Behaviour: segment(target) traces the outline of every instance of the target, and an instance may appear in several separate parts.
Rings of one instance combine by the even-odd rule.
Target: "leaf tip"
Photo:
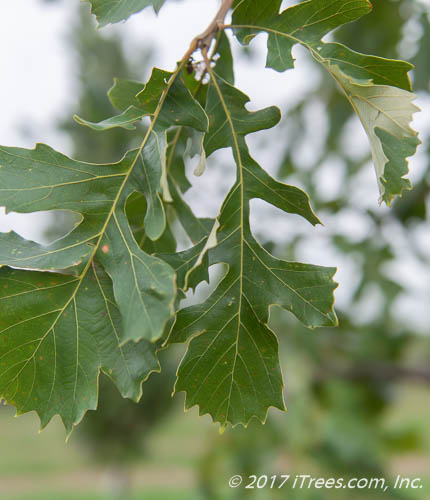
[[[89,122],[82,118],[76,114],[73,115],[73,120],[78,124],[84,126],[89,126]]]

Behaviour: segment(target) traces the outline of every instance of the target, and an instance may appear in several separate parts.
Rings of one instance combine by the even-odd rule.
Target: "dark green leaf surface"
[[[91,11],[96,17],[100,27],[126,20],[133,14],[138,12],[151,5],[157,13],[165,2],[165,0],[85,0],[91,4]]]
[[[127,200],[138,193],[145,198],[144,231],[149,240],[157,240],[166,233],[166,219],[161,197],[169,197],[166,173],[167,128],[182,120],[200,130],[207,128],[208,120],[203,110],[180,82],[175,84],[179,69],[173,74],[164,72],[157,104],[153,100],[147,105],[152,115],[151,125],[139,150],[129,152],[118,164],[96,165],[73,160],[44,145],[38,145],[34,150],[0,147],[0,198],[8,210],[24,213],[48,210],[69,210],[81,215],[81,223],[67,236],[46,247],[22,240],[14,233],[2,234],[0,240],[0,265],[32,270],[61,271],[69,276],[51,273],[39,274],[28,271],[16,271],[23,280],[16,278],[16,287],[21,282],[27,284],[24,294],[12,287],[13,281],[10,277],[4,287],[12,292],[12,297],[6,292],[1,321],[7,317],[7,329],[14,337],[2,336],[5,354],[0,365],[0,394],[15,404],[19,413],[35,410],[39,413],[43,426],[57,411],[69,429],[78,422],[87,409],[95,407],[97,399],[97,380],[99,367],[113,373],[124,395],[138,398],[140,392],[136,388],[156,366],[153,342],[160,339],[173,316],[177,290],[174,269],[163,260],[145,252],[142,248],[154,249],[153,245],[137,242],[126,215]],[[125,347],[128,340],[139,341],[153,357],[135,363],[134,390],[115,371],[118,364],[113,352],[101,350],[108,341],[108,334],[117,338],[117,349]],[[53,365],[57,366],[59,389],[53,384],[53,399],[48,398],[41,380],[51,380]],[[46,279],[61,282],[61,293],[53,293],[45,300]],[[47,359],[41,346],[51,346],[54,341],[57,349],[45,366],[37,362],[37,356]],[[106,308],[114,308],[117,320],[109,322],[111,330],[101,326],[100,315],[107,318],[114,313]],[[143,98],[147,89],[155,97],[156,86],[153,82],[145,87]],[[18,293],[21,310],[10,302]],[[3,267],[1,276],[10,276],[11,270]],[[180,88],[179,93],[173,92],[174,98],[168,95],[172,88]],[[20,345],[28,346],[23,356]],[[31,372],[35,380],[29,385]],[[33,394],[33,382],[38,392]]]
[[[127,196],[134,190],[143,191],[139,184],[141,177],[146,185],[156,185],[156,179],[147,180],[146,170],[149,168],[143,153],[136,158],[136,152],[131,152],[117,165],[92,165],[74,161],[43,145],[39,145],[35,150],[23,150],[12,148],[0,148],[0,160],[3,164],[0,173],[1,188],[0,193],[8,210],[27,212],[65,208],[78,212],[83,216],[83,222],[70,234],[53,245],[45,247],[35,244],[25,243],[16,250],[8,243],[8,235],[1,235],[5,243],[2,248],[11,251],[1,259],[0,264],[16,267],[44,270],[65,269],[76,265],[77,261],[95,256],[109,267],[108,271],[114,282],[115,294],[124,318],[134,314],[134,321],[125,321],[124,340],[145,338],[151,340],[159,338],[163,332],[164,324],[173,313],[173,305],[175,291],[173,270],[163,262],[146,254],[137,246],[124,215],[124,208]],[[150,229],[161,235],[165,227],[164,211],[160,206],[158,211],[148,211],[147,217]],[[150,317],[147,309],[152,306],[154,318]],[[148,147],[151,152],[152,145],[149,139]],[[15,245],[16,235],[10,241]],[[154,201],[148,197],[149,206]],[[157,167],[154,161],[153,166],[156,172]],[[157,268],[156,275],[151,268]],[[134,175],[129,175],[136,168]]]
[[[126,208],[126,215],[135,239],[140,248],[150,255],[159,252],[164,252],[173,253],[176,249],[176,241],[168,224],[167,224],[164,232],[160,237],[160,238],[154,241],[147,237],[144,224],[147,208],[147,203],[145,198],[142,194],[135,192],[127,199]]]
[[[216,49],[215,54],[216,52],[216,70],[217,74],[221,76],[224,80],[233,85],[234,85],[234,66],[233,57],[229,40],[224,31],[222,31],[218,36]]]
[[[358,53],[339,43],[321,43],[317,48],[319,56],[323,58],[325,64],[336,65],[346,74],[358,80],[370,80],[376,85],[387,85],[397,87],[408,91],[412,91],[411,83],[408,74],[414,66],[407,62],[389,59],[368,55]]]
[[[0,234],[1,259],[0,264],[23,268],[48,270],[68,268],[77,264],[90,253],[101,231],[124,181],[132,161],[132,155],[128,155],[117,165],[93,165],[73,160],[45,145],[38,144],[34,150],[16,148],[0,147],[0,197],[7,210],[23,213],[60,209],[75,211],[84,217],[77,229],[61,240],[52,245],[45,247],[22,240],[18,245],[17,236],[12,234]]]
[[[98,131],[108,130],[114,127],[122,127],[128,129],[135,129],[134,123],[146,116],[153,116],[163,94],[166,94],[164,104],[157,119],[157,128],[161,130],[172,125],[190,126],[202,132],[206,132],[208,127],[207,117],[201,107],[184,84],[184,77],[181,73],[174,79],[173,84],[168,85],[173,73],[154,68],[149,81],[146,85],[137,82],[117,79],[109,94],[110,99],[113,105],[122,111],[121,114],[98,123],[93,123],[76,116],[75,120],[79,123]]]
[[[158,369],[154,344],[146,341],[121,345],[121,318],[113,296],[111,280],[99,266],[92,266],[79,286],[79,278],[50,273],[26,272],[4,268],[0,269],[0,302],[1,312],[0,335],[0,395],[16,407],[19,414],[34,410],[38,413],[43,429],[55,414],[59,414],[68,432],[80,421],[87,410],[96,408],[98,395],[98,376],[101,369],[114,380],[122,395],[137,401],[141,394],[141,385],[151,372]]]
[[[268,42],[268,51],[267,66],[279,71],[284,71],[294,66],[294,60],[291,54],[292,47],[297,43],[311,44],[318,43],[324,35],[341,25],[353,21],[370,12],[372,6],[368,0],[310,0],[291,7],[279,14],[282,0],[270,0],[266,2],[256,2],[252,0],[243,0],[235,10],[233,14],[232,24],[244,26],[242,28],[238,27],[235,32],[238,38],[242,43],[246,43],[256,34],[262,30],[267,31],[269,35]]]
[[[210,124],[210,128],[209,133],[205,136],[204,145],[205,150],[208,156],[218,149],[227,147],[231,147],[235,136],[232,135],[232,127],[235,131],[235,134],[244,136],[253,132],[274,127],[280,120],[280,112],[278,108],[273,106],[254,112],[249,112],[245,106],[249,102],[250,98],[231,85],[219,78],[219,85],[221,86],[222,96],[216,101],[213,96],[213,87],[211,99],[208,95],[208,102],[206,110]],[[220,106],[224,104],[229,110],[229,119],[225,117],[221,121],[219,116]],[[221,111],[225,108],[221,107]]]
[[[209,413],[223,428],[228,424],[247,423],[253,415],[264,422],[269,406],[284,409],[282,390],[283,385],[278,356],[277,340],[267,325],[271,305],[278,305],[294,313],[302,322],[311,327],[337,324],[332,308],[335,284],[332,280],[335,269],[281,261],[271,256],[254,240],[249,225],[249,200],[258,197],[290,213],[299,214],[313,224],[320,222],[310,208],[308,196],[299,189],[279,183],[269,176],[250,156],[244,138],[245,134],[275,125],[279,119],[279,110],[272,108],[252,113],[244,109],[248,98],[219,77],[213,74],[209,88],[207,110],[210,120],[210,129],[206,139],[206,146],[209,153],[224,147],[232,147],[237,167],[237,181],[225,200],[218,219],[217,243],[209,246],[208,252],[210,264],[223,262],[228,264],[228,272],[211,296],[204,303],[180,310],[168,342],[183,342],[191,338],[188,350],[180,366],[175,391],[186,391],[186,408],[199,405],[201,414]],[[194,271],[201,273],[201,266]]]

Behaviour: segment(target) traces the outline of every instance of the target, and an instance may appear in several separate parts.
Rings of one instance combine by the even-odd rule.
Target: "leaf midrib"
[[[129,169],[126,173],[110,211],[102,228],[99,234],[98,239],[84,269],[77,279],[77,283],[74,291],[63,307],[57,310],[58,314],[52,324],[46,332],[41,338],[32,356],[24,361],[24,365],[10,382],[8,386],[19,377],[19,376],[36,354],[45,339],[54,329],[66,310],[75,299],[87,273],[93,262],[103,237],[106,232],[109,223],[116,210],[123,191],[136,164],[153,130],[168,93],[176,78],[184,66],[185,62],[183,60],[172,74],[159,102],[154,117]],[[50,314],[57,311],[52,311],[43,315]],[[34,317],[27,321],[35,319]],[[77,368],[78,370],[78,361]]]
[[[239,286],[239,296],[237,313],[238,319],[235,346],[235,356],[231,374],[231,380],[230,389],[228,397],[228,406],[225,415],[225,422],[227,421],[230,409],[231,398],[234,379],[234,375],[236,364],[239,354],[239,348],[238,350],[241,322],[243,292],[244,257],[244,244],[245,240],[244,233],[244,221],[245,213],[244,209],[245,201],[245,197],[243,175],[243,167],[240,149],[238,139],[233,120],[215,75],[209,63],[207,67],[212,82],[216,90],[225,113],[232,132],[233,143],[237,158],[239,176],[240,196],[240,263]]]
[[[97,241],[85,267],[78,279],[77,285],[73,294],[60,313],[53,326],[54,327],[59,318],[74,299],[81,285],[86,274],[94,259],[111,219],[114,214],[123,191],[146,144],[154,128],[169,91],[175,80],[186,62],[182,61],[178,66],[171,76],[166,87],[163,92],[153,118],[146,134],[131,164],[129,169],[126,173],[110,211],[101,230]]]
[[[404,129],[393,119],[366,99],[348,92],[336,76],[330,69],[330,67],[326,63],[332,60],[331,58],[325,58],[309,44],[302,40],[297,38],[290,34],[286,33],[268,27],[249,25],[238,25],[233,24],[224,26],[227,28],[236,29],[255,29],[275,34],[289,39],[306,47],[318,62],[323,65],[339,85],[356,113],[360,118],[364,127],[364,124],[360,114],[351,96],[355,97],[365,102],[370,106],[375,108],[380,112],[384,114],[401,128]],[[387,86],[393,86],[392,84]]]

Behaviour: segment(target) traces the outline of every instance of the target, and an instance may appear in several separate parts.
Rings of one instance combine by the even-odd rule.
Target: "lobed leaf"
[[[318,54],[322,58],[322,62],[327,66],[338,66],[341,71],[346,75],[357,80],[371,81],[376,85],[386,85],[396,87],[408,91],[412,91],[411,83],[408,74],[414,66],[407,62],[389,59],[358,53],[343,45],[338,43],[320,43],[317,47]]]
[[[65,237],[48,246],[22,240],[14,232],[0,236],[0,265],[21,269],[16,271],[3,267],[0,274],[4,281],[0,330],[0,395],[16,406],[18,413],[37,410],[43,427],[57,412],[69,431],[82,417],[86,410],[95,408],[97,401],[97,381],[100,368],[112,375],[124,396],[139,399],[141,382],[158,367],[154,342],[161,338],[173,317],[177,292],[175,271],[169,264],[152,253],[156,245],[136,241],[137,229],[132,218],[132,228],[126,214],[135,199],[144,199],[144,231],[149,240],[158,240],[166,234],[166,218],[161,198],[168,196],[166,169],[167,129],[179,121],[203,131],[209,124],[203,110],[179,80],[180,66],[174,74],[154,70],[155,77],[145,86],[141,95],[143,106],[152,116],[151,125],[139,150],[129,152],[118,164],[96,165],[70,159],[45,145],[38,145],[34,150],[0,147],[0,198],[7,209],[23,213],[47,210],[69,210],[81,215],[81,223]],[[130,339],[140,343],[127,344]],[[35,273],[34,270],[55,272]]]
[[[412,186],[409,180],[403,178],[409,172],[406,157],[412,156],[420,142],[415,131],[410,126],[413,116],[420,109],[412,103],[416,97],[413,93],[396,87],[385,85],[375,85],[372,81],[359,80],[346,74],[337,66],[330,65],[330,71],[342,87],[358,115],[369,138],[381,197],[381,201],[385,201],[389,206],[395,195],[401,195],[404,190],[410,190]]]
[[[310,208],[308,196],[297,188],[279,183],[269,176],[250,156],[244,138],[246,134],[275,125],[280,117],[278,109],[272,108],[252,113],[244,109],[249,98],[212,72],[206,108],[211,125],[204,143],[209,154],[220,148],[231,146],[237,166],[237,180],[223,204],[216,227],[216,241],[206,245],[188,276],[191,281],[194,273],[201,273],[206,266],[201,264],[207,253],[209,265],[222,262],[228,264],[228,272],[211,296],[203,303],[180,310],[168,339],[168,343],[183,342],[191,338],[187,352],[179,368],[175,391],[186,391],[186,408],[199,404],[200,414],[209,413],[223,428],[228,424],[248,423],[252,416],[264,421],[270,405],[284,410],[282,377],[279,364],[277,340],[267,325],[271,305],[278,305],[294,313],[302,322],[311,327],[336,324],[336,318],[332,309],[335,284],[332,280],[334,269],[282,261],[271,256],[254,239],[249,226],[249,200],[258,197],[290,213],[301,215],[313,224],[320,222]]]
[[[236,26],[235,33],[241,43],[248,43],[252,37],[262,31],[268,31],[268,49],[267,66],[278,71],[284,71],[294,67],[294,60],[291,53],[293,46],[298,43],[311,45],[315,43],[319,43],[322,37],[340,25],[356,20],[371,11],[372,6],[368,0],[309,0],[287,8],[279,15],[282,0],[270,0],[266,2],[256,2],[252,0],[243,0],[233,12],[232,24]]]
[[[114,299],[111,280],[99,265],[91,267],[79,286],[79,278],[52,273],[28,272],[4,268],[0,269],[0,305],[2,313],[0,327],[0,393],[5,400],[16,407],[18,415],[35,409],[40,418],[43,429],[55,414],[59,414],[68,432],[80,421],[87,410],[96,408],[98,395],[98,377],[101,369],[114,380],[122,395],[137,401],[141,394],[141,385],[151,372],[159,370],[154,344],[144,340],[136,344],[122,344],[120,313]]]
[[[316,60],[328,70],[342,88],[362,122],[369,139],[380,192],[380,200],[390,204],[395,195],[401,195],[404,190],[411,189],[411,182],[403,177],[408,173],[407,157],[413,155],[420,142],[415,131],[410,128],[413,114],[420,109],[412,103],[416,96],[411,91],[411,84],[408,75],[413,66],[403,61],[390,60],[358,53],[341,44],[321,42],[321,38],[330,31],[345,23],[352,21],[371,11],[372,6],[368,0],[310,0],[286,9],[279,14],[281,0],[273,0],[263,4],[249,0],[243,0],[234,11],[232,25],[238,38],[242,43],[246,43],[259,32],[264,31],[268,33],[268,47],[267,66],[278,71],[284,71],[295,66],[291,51],[295,44],[300,43],[308,49]],[[376,131],[379,129],[383,131],[382,135]]]
[[[114,85],[108,94],[113,105],[123,112],[119,115],[107,119],[98,123],[94,123],[75,116],[75,120],[81,125],[85,125],[97,131],[107,130],[116,127],[131,129],[136,128],[133,124],[146,116],[153,116],[163,94],[166,94],[164,104],[157,118],[157,128],[164,129],[174,125],[190,126],[202,132],[206,131],[208,127],[208,120],[203,110],[199,104],[193,97],[185,85],[183,74],[177,76],[172,84],[168,84],[174,74],[154,67],[150,79],[146,85],[133,81],[116,79]]]
[[[113,280],[115,294],[124,319],[134,315],[134,320],[125,320],[123,340],[146,338],[153,341],[162,335],[165,321],[172,315],[175,291],[173,270],[163,262],[146,254],[137,246],[124,215],[126,199],[135,189],[148,195],[148,206],[153,201],[141,184],[152,183],[153,189],[160,184],[161,167],[154,160],[149,166],[144,153],[131,152],[117,165],[92,165],[72,160],[44,145],[39,145],[34,151],[12,148],[0,148],[0,160],[3,164],[0,170],[1,194],[8,210],[20,212],[31,212],[42,210],[69,209],[82,214],[83,222],[66,237],[47,247],[24,241],[15,252],[8,240],[15,244],[16,237],[5,234],[0,238],[6,242],[1,248],[11,251],[3,255],[0,264],[27,269],[51,270],[71,268],[83,260],[87,268],[94,256],[104,264]],[[146,219],[152,224],[158,224],[157,230],[161,235],[165,226],[164,210],[161,204],[158,212],[148,211]],[[146,172],[150,167],[156,174],[149,181]],[[153,307],[153,320],[147,311]],[[148,140],[148,148],[152,149],[152,139]],[[85,276],[75,285],[80,287]]]

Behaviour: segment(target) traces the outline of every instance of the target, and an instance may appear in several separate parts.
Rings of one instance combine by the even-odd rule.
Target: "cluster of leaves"
[[[187,71],[188,52],[172,73],[155,68],[147,84],[117,79],[108,96],[120,113],[97,124],[76,117],[77,122],[101,131],[116,127],[134,129],[134,123],[147,116],[151,122],[138,149],[128,152],[118,164],[96,165],[73,160],[42,144],[32,150],[0,147],[0,201],[8,210],[25,213],[61,209],[80,214],[79,224],[68,234],[44,248],[13,233],[0,236],[0,395],[20,413],[36,410],[44,427],[58,413],[69,432],[97,402],[99,370],[112,378],[123,396],[139,400],[143,383],[158,368],[157,350],[170,344],[188,342],[188,350],[179,367],[175,391],[186,391],[186,407],[199,405],[201,414],[208,413],[221,425],[247,423],[254,416],[264,422],[269,406],[284,409],[282,376],[279,364],[277,339],[268,326],[270,306],[277,305],[293,313],[306,327],[334,326],[338,322],[333,309],[334,269],[276,259],[258,244],[252,234],[249,222],[250,199],[259,198],[314,225],[319,223],[303,190],[275,181],[251,156],[245,139],[248,134],[276,126],[281,116],[275,106],[251,113],[246,108],[249,98],[234,86],[233,63],[228,39],[222,30],[216,36],[210,56],[203,47],[205,69],[199,77]],[[321,38],[333,29],[358,18],[372,10],[368,0],[309,0],[279,13],[281,0],[262,3],[244,0],[235,7],[230,26],[240,43],[247,43],[260,32],[269,33],[267,66],[281,72],[293,67],[292,47],[299,42],[333,76],[358,114],[369,137],[382,199],[388,203],[409,186],[406,158],[414,153],[419,141],[409,124],[416,109],[407,74],[412,65],[357,53],[340,44],[322,42]],[[238,175],[215,220],[196,218],[181,196],[191,187],[183,169],[189,143],[198,144],[201,174],[206,158],[221,148],[230,148]],[[117,22],[149,5],[159,10],[164,1],[132,0],[91,0],[92,8],[101,25]],[[186,291],[209,279],[208,267],[222,262],[228,270],[206,302],[181,309],[180,301]],[[178,252],[166,208],[183,226],[194,246],[185,251]]]
[[[284,146],[278,158],[278,176],[288,182],[298,182],[309,195],[315,208],[324,213],[325,229],[314,244],[312,231],[307,231],[296,224],[285,237],[273,239],[270,244],[281,255],[290,258],[299,253],[308,253],[310,247],[324,249],[330,255],[336,254],[340,268],[353,269],[351,281],[340,280],[343,286],[342,300],[337,305],[339,328],[324,329],[323,335],[312,335],[289,315],[278,310],[272,315],[271,326],[280,339],[280,360],[288,369],[287,402],[291,410],[285,417],[273,413],[264,427],[254,422],[251,431],[236,427],[221,440],[215,438],[200,463],[200,478],[213,497],[223,496],[217,478],[233,469],[245,477],[275,469],[277,464],[285,461],[291,464],[291,475],[306,470],[317,470],[319,475],[350,477],[390,477],[393,473],[388,465],[409,453],[418,461],[429,453],[426,418],[412,422],[405,415],[412,415],[417,404],[421,408],[428,395],[428,363],[430,346],[427,335],[419,335],[407,299],[413,292],[415,302],[426,302],[426,295],[405,289],[399,268],[411,269],[411,262],[425,273],[430,263],[425,248],[417,245],[414,235],[427,232],[426,206],[429,202],[429,157],[427,144],[420,150],[427,168],[415,177],[414,191],[393,202],[393,210],[380,210],[371,198],[364,199],[365,187],[357,180],[369,177],[369,156],[365,150],[352,155],[349,141],[353,111],[335,83],[324,77],[325,69],[316,65],[312,83],[288,110],[288,119],[278,127],[276,138],[268,137],[267,143],[282,138]],[[419,3],[412,4],[407,0],[392,2],[374,0],[373,14],[333,33],[332,40],[366,52],[395,56],[407,51],[416,68],[414,72],[414,87],[425,99],[428,95],[430,73],[426,58],[430,29],[427,9]],[[333,496],[331,491],[292,491],[287,494],[292,499],[330,500]],[[315,124],[308,116],[320,109],[326,125],[316,132],[325,139],[322,145],[313,133]],[[404,35],[412,22],[422,30],[422,38],[412,45],[416,55],[411,51],[410,40],[416,34]],[[317,143],[312,158],[305,160],[300,170],[294,167],[313,142]],[[392,498],[412,498],[407,491],[398,492]],[[407,242],[407,259],[399,244],[399,239]],[[410,313],[402,320],[399,311],[407,307]],[[382,498],[383,493],[374,491],[370,498]],[[339,492],[339,498],[349,499],[352,494]],[[369,499],[370,492],[354,496]],[[416,272],[408,274],[414,281]],[[264,232],[265,242],[271,236]]]

